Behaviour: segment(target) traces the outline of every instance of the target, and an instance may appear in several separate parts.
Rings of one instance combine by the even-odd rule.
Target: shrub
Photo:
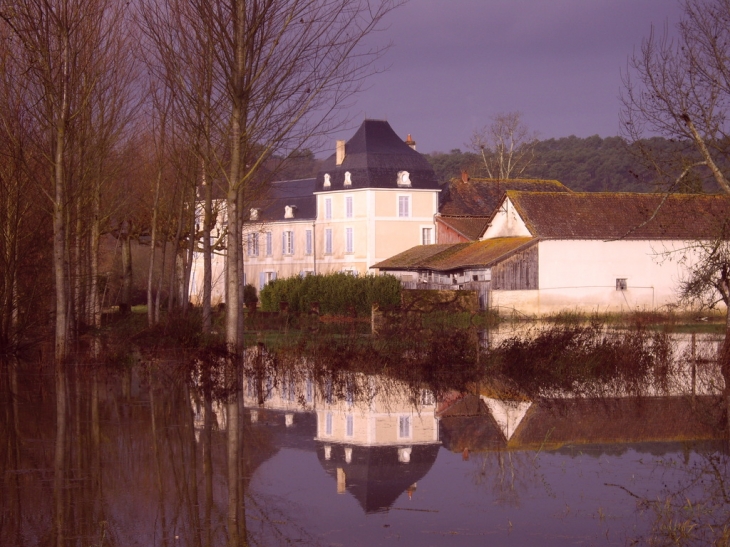
[[[258,302],[257,292],[255,287],[251,284],[245,284],[243,291],[243,297],[244,305],[247,307],[254,305]]]
[[[344,314],[353,309],[360,315],[369,314],[373,303],[377,303],[382,307],[399,305],[401,287],[398,279],[390,275],[376,276],[371,275],[359,277],[343,273],[334,273],[325,275],[312,275],[304,277],[293,277],[275,280],[268,284],[259,294],[263,311],[278,311],[280,302],[288,302],[290,311],[294,313],[307,313],[313,302],[319,302],[321,314]]]

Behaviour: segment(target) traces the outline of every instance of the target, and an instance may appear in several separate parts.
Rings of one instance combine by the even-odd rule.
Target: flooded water
[[[432,370],[432,355],[421,352],[398,356],[402,367],[382,366],[379,373],[349,364],[374,354],[335,347],[334,355],[279,352],[259,346],[248,350],[241,367],[186,354],[146,356],[115,364],[72,363],[58,371],[49,365],[14,362],[3,364],[0,423],[3,482],[0,486],[0,545],[330,545],[727,545],[730,537],[729,467],[721,379],[711,358],[717,342],[675,337],[662,363],[651,362],[641,375],[641,389],[635,378],[621,377],[619,364],[613,375],[571,380],[574,391],[547,379],[527,388],[483,365],[476,377],[455,366],[465,354]],[[647,342],[657,357],[657,340]]]

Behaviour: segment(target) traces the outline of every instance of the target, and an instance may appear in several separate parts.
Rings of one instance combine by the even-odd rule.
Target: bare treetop
[[[534,159],[534,146],[537,141],[537,133],[530,130],[522,120],[522,114],[518,112],[499,113],[493,117],[491,123],[479,129],[474,131],[468,145],[470,149],[480,155],[483,161],[483,166],[489,178],[503,180],[521,177]]]

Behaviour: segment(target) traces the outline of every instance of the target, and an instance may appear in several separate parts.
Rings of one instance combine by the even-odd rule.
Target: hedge
[[[279,311],[279,302],[288,302],[290,311],[294,313],[309,313],[311,303],[318,302],[322,314],[346,314],[354,309],[360,315],[369,314],[373,303],[377,303],[382,307],[400,305],[401,284],[398,279],[390,275],[374,276],[370,275],[359,277],[344,273],[333,273],[324,275],[311,275],[304,277],[291,277],[272,281],[261,291],[259,297],[263,311]]]

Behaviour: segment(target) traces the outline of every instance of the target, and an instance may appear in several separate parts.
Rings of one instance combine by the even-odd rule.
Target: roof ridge
[[[521,190],[512,189],[505,190],[504,194],[539,195],[547,196],[554,195],[577,198],[584,197],[602,197],[606,198],[611,197],[621,197],[642,199],[647,197],[675,199],[721,198],[730,199],[730,195],[722,193],[711,194],[679,193],[672,193],[668,195],[664,192],[591,192],[587,191],[577,192],[536,192],[528,190]]]

